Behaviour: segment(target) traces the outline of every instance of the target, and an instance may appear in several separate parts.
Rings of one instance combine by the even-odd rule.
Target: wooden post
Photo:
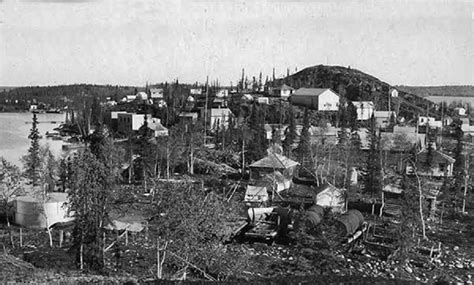
[[[466,152],[465,159],[465,178],[463,198],[462,209],[462,214],[467,214],[465,210],[466,204],[466,199],[468,188],[468,184],[469,174],[468,176],[469,170],[469,157],[467,153]]]
[[[80,269],[82,270],[84,269],[83,262],[83,245],[81,242],[80,249]]]
[[[22,229],[21,226],[19,230],[20,234],[19,240],[20,248],[23,246],[22,232]]]
[[[157,258],[157,278],[160,279],[161,279],[160,260],[160,254],[159,250],[160,250],[159,245],[159,241],[158,237],[156,242]]]
[[[59,245],[60,249],[62,247],[63,239],[63,234],[64,234],[63,230],[59,230]]]
[[[440,223],[442,226],[443,220],[443,218],[445,206],[444,201],[442,204],[442,209],[440,217]]]
[[[148,241],[149,235],[149,224],[147,220],[145,228],[145,240]]]
[[[106,247],[106,234],[104,230],[103,235],[103,239],[102,254],[103,264],[105,267],[105,255],[106,249],[105,251]]]
[[[128,231],[126,228],[125,233],[125,243],[128,247]]]

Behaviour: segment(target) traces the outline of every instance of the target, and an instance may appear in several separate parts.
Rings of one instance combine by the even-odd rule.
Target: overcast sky
[[[204,82],[207,74],[212,79],[218,78],[223,84],[236,83],[244,66],[248,75],[271,75],[274,66],[278,76],[285,74],[288,67],[291,71],[318,64],[351,66],[393,84],[418,85],[474,84],[473,62],[474,42],[473,7],[471,1],[411,0],[404,1],[364,0],[253,0],[243,1],[221,0],[124,1],[118,0],[0,0],[0,86],[45,85],[84,83],[138,85],[167,81],[177,78],[182,82]]]

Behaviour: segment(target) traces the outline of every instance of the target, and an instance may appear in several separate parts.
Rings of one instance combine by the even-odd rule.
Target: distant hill
[[[55,108],[61,108],[67,105],[69,106],[82,105],[85,100],[92,100],[93,97],[97,96],[103,101],[107,96],[117,100],[123,97],[124,95],[135,94],[137,88],[128,86],[97,85],[87,84],[75,84],[73,85],[47,86],[38,86],[11,88],[11,87],[7,90],[0,89],[0,111],[10,110],[28,110],[30,103],[42,103]],[[13,105],[11,105],[11,102],[18,102]],[[9,104],[5,103],[9,100]]]
[[[14,89],[18,88],[20,87],[6,86],[0,86],[0,92],[4,92]]]
[[[337,66],[332,66],[319,65],[308,67],[300,71],[285,78],[275,80],[272,84],[276,86],[280,85],[284,83],[297,89],[302,87],[313,88],[330,88],[337,92],[348,100],[355,101],[373,101],[377,110],[388,110],[389,92],[393,87],[387,83],[373,76],[356,69]],[[426,113],[427,108],[432,115],[437,114],[436,107],[434,103],[421,97],[406,91],[397,89],[399,92],[399,97],[391,101],[391,109],[400,111],[398,113],[406,118],[414,118],[417,114]]]
[[[463,97],[467,96],[470,97],[474,97],[474,86],[470,85],[454,86],[405,86],[396,86],[398,89],[421,96],[425,97],[432,96],[450,96]]]

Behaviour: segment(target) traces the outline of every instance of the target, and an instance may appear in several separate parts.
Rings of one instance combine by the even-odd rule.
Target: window
[[[446,165],[443,163],[439,163],[439,171],[444,172],[446,169]]]

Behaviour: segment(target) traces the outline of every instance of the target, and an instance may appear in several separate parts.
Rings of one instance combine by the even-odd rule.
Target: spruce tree
[[[363,175],[363,179],[365,188],[365,192],[370,194],[374,196],[381,190],[382,184],[381,170],[380,159],[380,138],[377,134],[374,115],[369,122],[369,149],[366,162],[365,172]]]
[[[248,127],[249,127],[252,139],[249,143],[248,148],[248,153],[247,157],[250,161],[257,160],[262,158],[266,155],[266,151],[268,144],[266,137],[266,133],[264,125],[265,121],[264,115],[259,107],[254,103],[252,107],[251,113],[249,119],[249,123]]]
[[[310,126],[309,117],[309,113],[308,109],[305,109],[305,111],[303,121],[303,127],[301,132],[299,144],[295,150],[296,155],[298,159],[302,164],[303,165],[305,165],[305,163],[310,161],[312,156],[311,153],[311,145],[309,131]]]
[[[455,161],[454,165],[453,170],[454,181],[453,186],[451,189],[451,200],[455,206],[457,201],[459,192],[464,186],[465,164],[463,154],[463,141],[462,141],[464,134],[459,124],[456,128],[455,132],[456,146],[454,152],[454,157]]]
[[[290,104],[289,111],[289,127],[286,129],[285,138],[283,142],[283,148],[284,152],[287,156],[291,156],[293,142],[296,140],[297,133],[296,135],[296,126],[295,117],[293,109],[293,108]]]
[[[28,154],[23,158],[25,166],[25,174],[26,176],[34,186],[40,185],[40,168],[41,164],[40,157],[40,149],[39,142],[40,138],[39,131],[37,127],[38,122],[37,118],[36,113],[33,113],[32,127],[30,133],[28,137],[31,141],[30,147],[28,150]]]

